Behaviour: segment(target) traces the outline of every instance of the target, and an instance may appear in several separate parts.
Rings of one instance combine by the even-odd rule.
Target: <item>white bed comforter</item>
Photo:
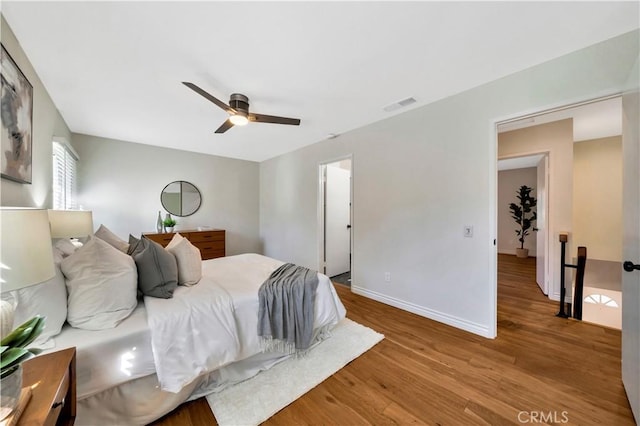
[[[198,376],[234,361],[238,358],[240,346],[234,315],[233,303],[229,294],[209,277],[204,276],[197,285],[190,287],[179,286],[175,291],[172,299],[162,299],[145,296],[148,323],[151,333],[151,341],[157,376],[163,390],[176,393]]]
[[[177,287],[173,299],[159,299],[145,296],[145,301],[157,376],[163,390],[177,392],[199,376],[233,362],[247,358],[262,351],[257,334],[258,289],[271,273],[284,262],[256,254],[245,254],[203,261],[203,279],[193,287]],[[325,275],[319,274],[319,281],[315,305],[314,330],[319,331],[332,327],[345,317],[346,312],[329,279]]]

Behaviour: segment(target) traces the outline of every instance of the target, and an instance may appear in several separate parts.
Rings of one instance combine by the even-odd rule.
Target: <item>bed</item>
[[[78,408],[76,424],[82,425],[119,424],[146,424],[161,417],[186,401],[200,397],[251,377],[291,356],[281,352],[263,352],[257,335],[258,313],[258,288],[283,262],[257,254],[243,254],[202,261],[202,280],[193,287],[178,287],[171,299],[140,300],[132,313],[115,328],[93,331],[64,326],[61,333],[54,338],[55,345],[44,352],[51,352],[75,345],[77,352],[77,388]],[[329,278],[318,272],[318,285],[315,298],[313,327],[315,343],[329,336],[331,328],[345,317],[346,312]],[[166,324],[158,326],[155,319],[158,312],[164,313],[171,325],[175,321],[179,330],[190,329],[191,333],[176,334],[173,345],[165,339],[164,346],[158,346],[157,328],[168,328]],[[158,359],[158,352],[171,353],[169,359]],[[209,317],[210,313],[221,318],[218,325]]]

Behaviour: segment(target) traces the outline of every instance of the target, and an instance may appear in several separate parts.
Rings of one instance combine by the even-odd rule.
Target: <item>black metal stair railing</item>
[[[566,254],[566,245],[568,238],[568,234],[560,233],[561,253],[561,260],[560,283],[561,287],[560,294],[560,309],[556,316],[564,318],[572,317],[570,304],[565,312],[565,299],[566,295],[565,276],[565,268],[567,267],[576,269],[576,275],[573,298],[573,319],[582,320],[583,290],[587,256],[587,248],[583,246],[578,247],[577,264],[567,264],[565,260]]]

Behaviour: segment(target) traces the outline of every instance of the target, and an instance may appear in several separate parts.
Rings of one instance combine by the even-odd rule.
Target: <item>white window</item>
[[[69,144],[63,141],[53,141],[53,209],[60,210],[66,210],[77,209],[76,191],[77,181],[77,169],[78,155]]]
[[[615,308],[620,307],[616,301],[605,295],[597,294],[591,294],[584,298],[584,302],[594,304],[599,304]]]

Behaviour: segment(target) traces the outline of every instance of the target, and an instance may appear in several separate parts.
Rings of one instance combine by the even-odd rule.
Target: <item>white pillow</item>
[[[64,252],[58,248],[54,246],[55,247],[52,247],[53,254],[54,264],[59,267],[60,264],[65,256]]]
[[[61,238],[56,241],[53,248],[59,250],[62,254],[63,258],[71,255],[76,251],[78,247],[72,243],[70,239],[66,238]]]
[[[169,243],[165,248],[165,249],[169,249],[170,247],[174,246],[185,238],[178,232],[176,232]]]
[[[111,231],[103,225],[101,224],[97,231],[96,231],[94,235],[99,238],[108,243],[117,249],[124,253],[127,253],[129,246],[127,242],[121,239]]]
[[[137,272],[135,263],[130,256],[116,249],[106,242],[99,238],[90,238],[88,242],[73,254],[62,261],[61,268],[66,278],[66,285],[68,292],[67,320],[72,327],[94,330],[113,328],[130,315],[137,305],[136,293],[137,287]]]
[[[178,281],[179,285],[191,286],[197,284],[202,277],[202,263],[201,254],[198,248],[193,245],[189,240],[176,233],[165,249],[175,256],[178,268]]]
[[[30,346],[37,347],[43,345],[46,341],[60,333],[67,316],[67,294],[64,277],[60,269],[59,261],[55,263],[55,275],[52,279],[36,285],[9,292],[2,295],[2,299],[12,302],[15,307],[13,323],[12,329],[20,325],[37,315],[45,317],[45,325],[41,334]],[[56,249],[53,250],[55,255]]]

